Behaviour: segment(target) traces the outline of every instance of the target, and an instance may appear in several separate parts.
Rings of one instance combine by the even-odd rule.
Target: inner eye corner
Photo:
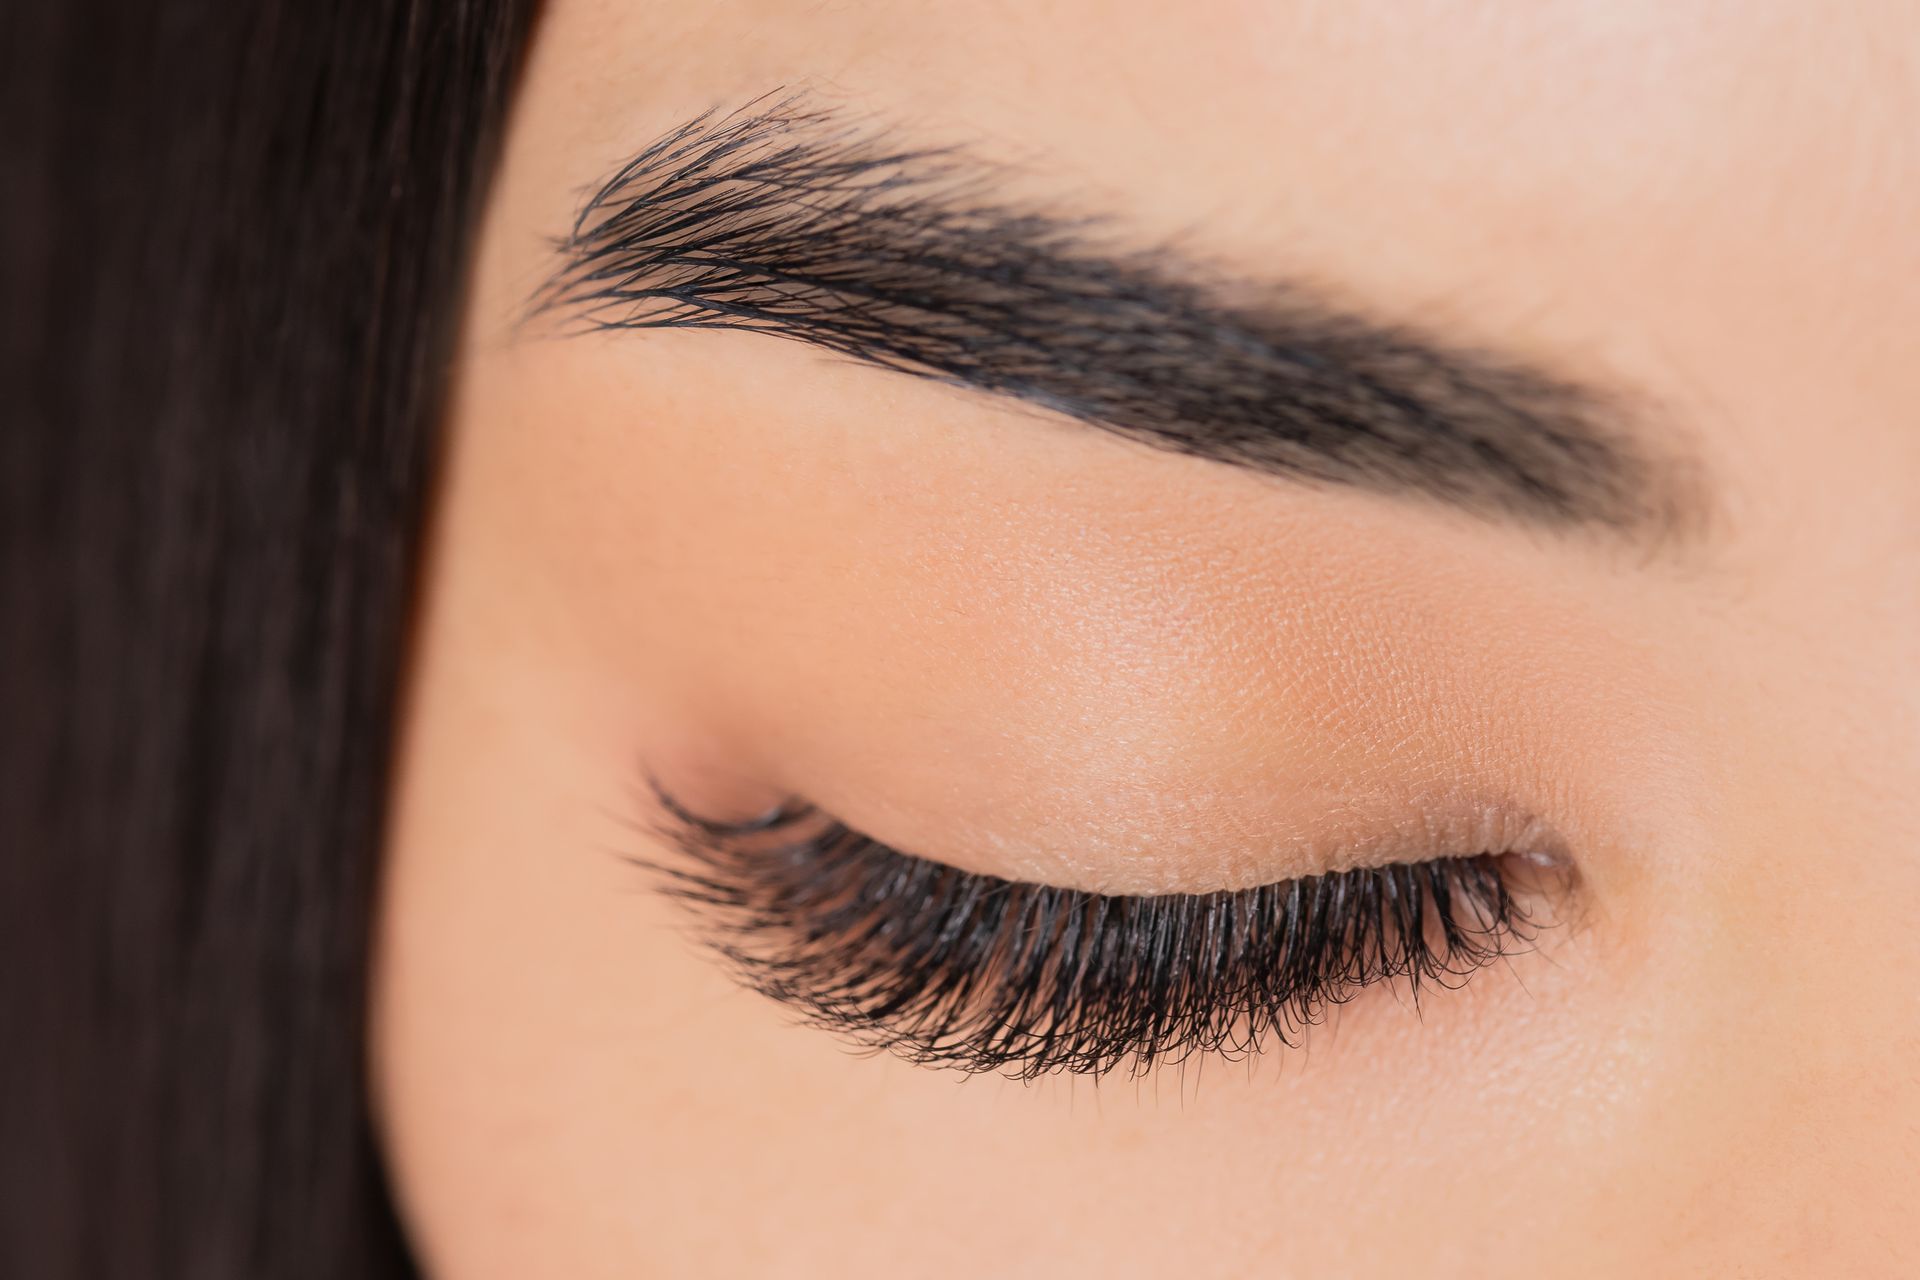
[[[797,795],[768,788],[760,784],[747,785],[730,778],[709,777],[697,770],[678,770],[687,775],[668,781],[666,772],[644,763],[640,769],[642,800],[659,813],[653,826],[667,826],[715,839],[746,840],[792,827],[821,814],[810,802]]]
[[[1550,928],[1559,929],[1579,924],[1587,918],[1590,898],[1579,862],[1569,853],[1559,848],[1521,848],[1492,855],[1492,861],[1508,893],[1515,899],[1534,934]]]

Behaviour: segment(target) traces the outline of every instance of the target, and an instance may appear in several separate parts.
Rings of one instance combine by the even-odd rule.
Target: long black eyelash
[[[1124,1068],[1136,1074],[1204,1052],[1240,1059],[1273,1042],[1291,1045],[1331,1007],[1373,984],[1399,979],[1417,996],[1422,985],[1450,986],[1532,938],[1533,926],[1491,855],[1355,868],[1237,891],[1149,896],[1115,896],[975,874],[893,850],[803,807],[785,807],[751,823],[726,824],[695,817],[664,796],[673,840],[690,859],[688,866],[657,866],[669,893],[694,907],[710,928],[709,941],[746,984],[861,1047],[892,1052],[918,1064],[1030,1079],[1057,1072],[1101,1075]]]

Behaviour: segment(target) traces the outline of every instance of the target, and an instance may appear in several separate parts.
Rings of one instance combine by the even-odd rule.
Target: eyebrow
[[[1303,481],[1433,501],[1489,519],[1553,529],[1595,529],[1657,542],[1688,519],[1692,503],[1673,459],[1656,460],[1621,427],[1621,399],[1500,354],[1453,344],[1329,304],[1283,282],[1246,287],[1167,249],[1103,249],[1108,223],[1006,200],[1006,172],[955,147],[907,147],[797,95],[695,118],[643,149],[589,194],[570,230],[555,242],[560,265],[531,299],[529,315],[564,315],[572,331],[687,329],[745,330],[800,341],[867,365],[1018,400],[1147,445]]]

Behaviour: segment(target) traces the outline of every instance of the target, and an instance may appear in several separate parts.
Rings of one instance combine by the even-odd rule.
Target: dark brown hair
[[[377,1172],[362,1062],[368,926],[400,657],[467,247],[533,0],[394,0],[371,2],[62,0],[8,5],[0,22],[0,188],[0,1274],[13,1277],[384,1277],[411,1270]]]

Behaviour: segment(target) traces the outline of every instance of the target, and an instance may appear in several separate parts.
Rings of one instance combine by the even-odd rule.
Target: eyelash
[[[1509,886],[1503,855],[1487,854],[1352,868],[1237,891],[1118,897],[973,873],[889,848],[804,805],[788,805],[752,822],[720,823],[693,814],[655,788],[669,819],[662,832],[691,860],[687,867],[642,862],[708,925],[708,942],[746,986],[799,1010],[803,1020],[865,1049],[891,1052],[919,1065],[1030,1080],[1056,1073],[1101,1076],[1124,1068],[1132,1076],[1203,1053],[1243,1059],[1274,1043],[1292,1046],[1330,1009],[1375,984],[1402,982],[1417,1001],[1422,986],[1455,987],[1476,970],[1531,943],[1538,925]]]

